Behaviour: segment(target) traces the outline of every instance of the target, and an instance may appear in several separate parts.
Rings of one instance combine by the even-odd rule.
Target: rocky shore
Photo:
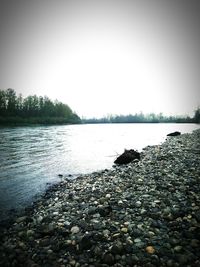
[[[167,141],[160,145],[145,148],[141,154],[141,159],[123,166],[117,166],[112,169],[81,176],[74,180],[63,180],[57,185],[53,187],[22,216],[18,217],[10,226],[1,230],[0,259],[0,266],[54,267],[74,267],[113,266],[117,267],[130,266],[140,267],[141,266],[192,267],[200,266],[200,129],[190,134],[186,134],[174,137],[168,137]]]

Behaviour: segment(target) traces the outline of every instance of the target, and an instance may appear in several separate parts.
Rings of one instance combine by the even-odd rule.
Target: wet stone
[[[18,223],[20,223],[26,221],[27,217],[28,216],[23,216],[16,219],[17,224]]]
[[[28,235],[26,236],[33,236],[34,235],[34,231],[30,229],[31,230],[27,230],[26,234]]]
[[[141,207],[142,203],[141,201],[136,201],[135,206],[137,207]]]
[[[73,234],[77,234],[80,230],[81,229],[77,226],[73,226],[71,229],[71,233]]]
[[[112,265],[114,264],[115,260],[114,256],[110,253],[105,253],[107,254],[104,254],[103,258],[103,262],[111,266]]]
[[[92,236],[91,234],[87,234],[83,236],[79,244],[80,249],[83,250],[87,250],[91,248],[93,244],[92,240]]]
[[[121,242],[119,242],[115,243],[111,248],[111,251],[113,255],[120,254],[122,254],[124,250],[123,245]]]
[[[98,207],[98,211],[100,215],[100,216],[104,217],[109,215],[112,211],[112,207],[108,205],[104,205],[106,206],[103,206],[99,208]]]

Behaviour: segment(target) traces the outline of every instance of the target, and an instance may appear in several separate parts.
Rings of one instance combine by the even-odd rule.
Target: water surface
[[[25,206],[34,200],[35,196],[44,192],[48,185],[59,181],[58,174],[75,175],[87,173],[112,167],[114,161],[117,155],[123,152],[125,148],[128,149],[132,148],[141,151],[145,146],[158,144],[164,141],[167,133],[178,130],[183,133],[190,132],[195,129],[199,128],[199,125],[191,124],[96,124],[94,125],[51,126],[26,127],[0,128],[0,211],[2,215],[10,209],[15,208],[19,209]]]

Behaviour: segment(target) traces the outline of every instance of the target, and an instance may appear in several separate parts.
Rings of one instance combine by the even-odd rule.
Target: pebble
[[[81,229],[77,226],[73,226],[71,229],[71,233],[73,234],[77,234],[80,230]]]
[[[147,210],[143,209],[141,209],[140,214],[143,215],[147,213]]]
[[[175,252],[180,252],[182,250],[182,246],[175,246],[174,249]]]
[[[27,218],[27,216],[24,216],[20,217],[16,219],[16,223],[20,223],[25,221]]]
[[[33,236],[34,235],[34,231],[30,229],[31,230],[27,230],[27,236]]]
[[[123,249],[123,244],[122,243],[118,241],[119,242],[116,242],[111,248],[112,255],[113,254],[117,255],[118,254],[122,254],[124,250]]]
[[[155,252],[155,250],[153,246],[147,246],[146,248],[146,252],[150,254],[154,254]]]
[[[141,207],[142,203],[141,201],[136,201],[135,206],[137,207]]]
[[[121,232],[126,233],[128,232],[128,228],[123,227],[122,229],[121,227]]]
[[[76,265],[76,261],[74,260],[72,260],[68,263],[72,266],[75,266]]]
[[[103,231],[103,235],[105,236],[109,236],[110,234],[110,230],[106,229],[104,230]]]
[[[200,245],[200,241],[197,239],[192,239],[190,245],[191,243],[191,247],[198,247]]]
[[[111,253],[106,253],[103,257],[103,262],[109,265],[115,264],[114,263],[115,260],[114,257]]]
[[[135,243],[140,243],[141,241],[141,239],[139,238],[137,238],[135,239],[134,240]]]

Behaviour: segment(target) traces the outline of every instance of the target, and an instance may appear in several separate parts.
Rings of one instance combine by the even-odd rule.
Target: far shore
[[[87,124],[91,125],[99,124],[97,125],[104,124],[160,124],[175,124],[173,123],[180,124],[199,124],[192,120],[188,121],[173,121],[165,122],[153,121],[125,122],[81,122],[76,122],[60,121],[56,121],[52,122],[52,120],[44,122],[42,120],[37,122],[33,121],[22,120],[18,121],[11,121],[7,120],[9,121],[0,121],[0,128],[11,127],[28,127],[47,126],[55,126],[74,125],[87,125]]]

